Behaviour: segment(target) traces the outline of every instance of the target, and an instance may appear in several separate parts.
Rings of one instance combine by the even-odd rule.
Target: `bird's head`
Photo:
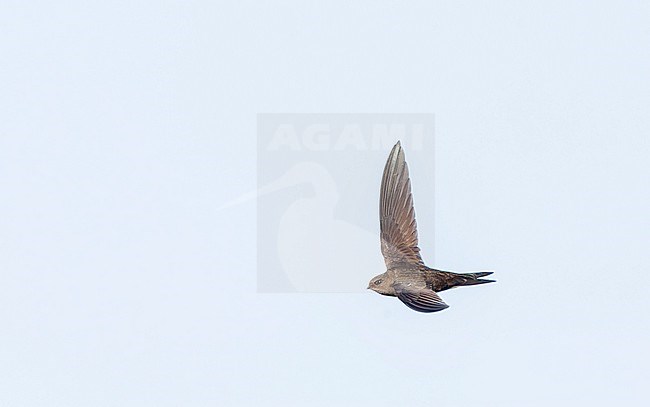
[[[392,287],[392,282],[387,273],[383,273],[374,277],[371,279],[367,288],[372,290],[380,294],[387,295],[393,295],[394,290]]]

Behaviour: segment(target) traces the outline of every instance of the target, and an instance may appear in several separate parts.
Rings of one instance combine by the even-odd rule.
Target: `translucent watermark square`
[[[259,114],[257,118],[258,143],[257,238],[257,292],[276,293],[301,292],[364,292],[370,278],[386,270],[380,250],[378,209],[381,178],[385,162],[392,147],[399,139],[407,154],[407,161],[416,160],[433,191],[434,114]]]

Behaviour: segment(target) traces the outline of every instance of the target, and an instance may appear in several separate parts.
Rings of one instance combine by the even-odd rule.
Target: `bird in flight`
[[[399,140],[391,152],[385,166],[381,184],[380,203],[381,250],[386,264],[387,271],[371,279],[368,288],[382,295],[395,296],[411,309],[421,312],[437,312],[449,307],[436,293],[455,287],[489,283],[495,280],[482,279],[493,272],[457,273],[433,269],[426,266],[421,258],[418,243],[417,229],[408,168],[403,150]]]

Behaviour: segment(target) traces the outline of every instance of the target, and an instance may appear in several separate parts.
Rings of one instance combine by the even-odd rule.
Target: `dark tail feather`
[[[482,284],[496,282],[496,280],[484,279],[471,279],[473,280],[467,279],[461,284],[458,285],[462,286],[466,286]]]
[[[473,273],[459,274],[458,276],[460,277],[457,286],[466,286],[482,284],[495,282],[495,280],[488,279],[484,279],[480,278],[493,274],[493,272],[476,272],[478,273]]]

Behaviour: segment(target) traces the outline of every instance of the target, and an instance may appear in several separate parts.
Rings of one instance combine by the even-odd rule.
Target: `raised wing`
[[[381,183],[380,204],[381,249],[388,269],[401,264],[423,265],[418,242],[417,229],[413,205],[408,168],[399,140],[392,150],[386,163]]]
[[[395,291],[399,299],[410,308],[416,311],[428,313],[440,311],[449,307],[437,294],[437,293],[428,288],[414,288],[403,285],[395,285]]]

